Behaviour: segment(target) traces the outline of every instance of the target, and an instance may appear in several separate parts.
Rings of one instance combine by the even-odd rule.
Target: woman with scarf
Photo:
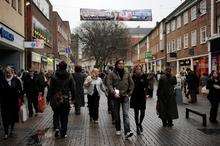
[[[8,67],[5,70],[3,78],[1,80],[1,93],[0,97],[1,101],[1,112],[2,120],[4,128],[5,136],[4,134],[4,139],[7,139],[9,135],[11,136],[13,134],[15,122],[18,122],[19,120],[19,98],[23,97],[22,96],[22,88],[21,83],[17,77],[13,76],[13,72],[12,68]],[[9,127],[10,129],[10,133],[9,132]]]

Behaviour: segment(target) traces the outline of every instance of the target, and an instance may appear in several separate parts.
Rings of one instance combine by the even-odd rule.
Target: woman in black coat
[[[5,70],[5,72],[4,76],[1,81],[1,93],[0,97],[1,101],[1,113],[4,130],[5,134],[4,139],[7,139],[9,134],[12,135],[13,134],[14,128],[14,124],[19,121],[19,114],[18,116],[19,110],[19,103],[18,105],[19,100],[22,96],[22,88],[21,83],[17,77],[13,76],[12,69],[9,67],[8,66]],[[11,129],[10,134],[9,131],[9,127],[11,128],[10,131]]]
[[[208,80],[206,88],[209,89],[209,93],[207,97],[209,100],[211,104],[210,115],[210,119],[209,117],[210,122],[215,123],[219,122],[216,120],[217,116],[219,103],[220,99],[220,81],[218,73],[216,71],[212,71],[212,72],[209,79]]]
[[[146,92],[148,84],[147,77],[143,72],[142,70],[142,66],[140,65],[136,65],[134,68],[134,73],[132,78],[134,82],[135,86],[131,97],[130,103],[130,107],[134,109],[135,119],[135,121],[137,129],[137,134],[141,134],[143,132],[142,123],[143,120],[145,115],[146,103]],[[139,115],[140,112],[140,117]]]

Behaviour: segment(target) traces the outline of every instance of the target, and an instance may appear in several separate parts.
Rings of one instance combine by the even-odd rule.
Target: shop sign
[[[171,54],[170,52],[170,57],[172,57],[176,58],[177,57],[177,53],[176,52],[172,52]]]
[[[37,49],[35,48],[39,49],[43,49],[44,47],[44,40],[38,39],[34,40],[36,41],[28,42],[24,42],[24,47],[26,48],[30,48]]]
[[[34,52],[32,52],[32,61],[35,62],[41,63],[41,55]]]
[[[2,27],[0,27],[0,37],[3,38],[4,38],[10,41],[14,41],[14,35],[6,30]]]
[[[152,60],[153,58],[152,52],[150,51],[146,52],[145,53],[145,59]]]

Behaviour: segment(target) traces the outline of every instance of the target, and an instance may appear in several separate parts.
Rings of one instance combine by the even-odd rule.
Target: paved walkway
[[[135,145],[138,146],[147,145],[151,146],[156,145],[184,145],[195,145],[202,146],[208,145],[212,146],[216,145],[220,145],[220,124],[214,125],[209,123],[205,129],[202,125],[202,121],[201,117],[194,115],[190,115],[190,119],[185,119],[185,108],[187,107],[192,108],[198,110],[207,114],[209,113],[209,105],[206,99],[201,97],[198,103],[194,105],[187,105],[183,104],[178,106],[180,118],[174,121],[174,128],[163,128],[160,120],[156,114],[155,107],[156,99],[148,99],[147,102],[146,116],[143,125],[144,130],[143,135],[137,136],[136,131],[133,110],[130,110],[130,114],[131,128],[135,134],[130,140],[125,140],[123,136],[116,136],[114,127],[111,123],[111,116],[107,113],[106,99],[101,97],[100,108],[100,113],[99,124],[91,124],[89,121],[88,111],[87,108],[82,108],[82,112],[80,116],[76,116],[73,109],[69,116],[68,135],[67,139],[54,139],[54,133],[52,129],[52,112],[49,106],[45,112],[41,114],[36,117],[29,119],[24,123],[20,123],[16,125],[16,134],[14,137],[7,140],[0,139],[0,146],[23,146],[27,145],[58,146],[79,146],[83,145],[98,146],[117,146],[126,145],[131,146]],[[205,130],[205,132],[217,132],[212,134],[206,134],[200,130]],[[3,134],[1,129],[0,135],[2,138]],[[217,117],[220,118],[220,112]]]

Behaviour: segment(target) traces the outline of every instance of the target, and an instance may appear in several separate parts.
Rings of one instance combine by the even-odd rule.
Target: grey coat
[[[158,100],[159,104],[159,108],[158,112],[159,114],[159,118],[164,119],[177,119],[178,117],[178,113],[176,101],[175,97],[175,93],[174,86],[177,84],[176,77],[164,75],[162,75],[159,81],[157,93]]]

